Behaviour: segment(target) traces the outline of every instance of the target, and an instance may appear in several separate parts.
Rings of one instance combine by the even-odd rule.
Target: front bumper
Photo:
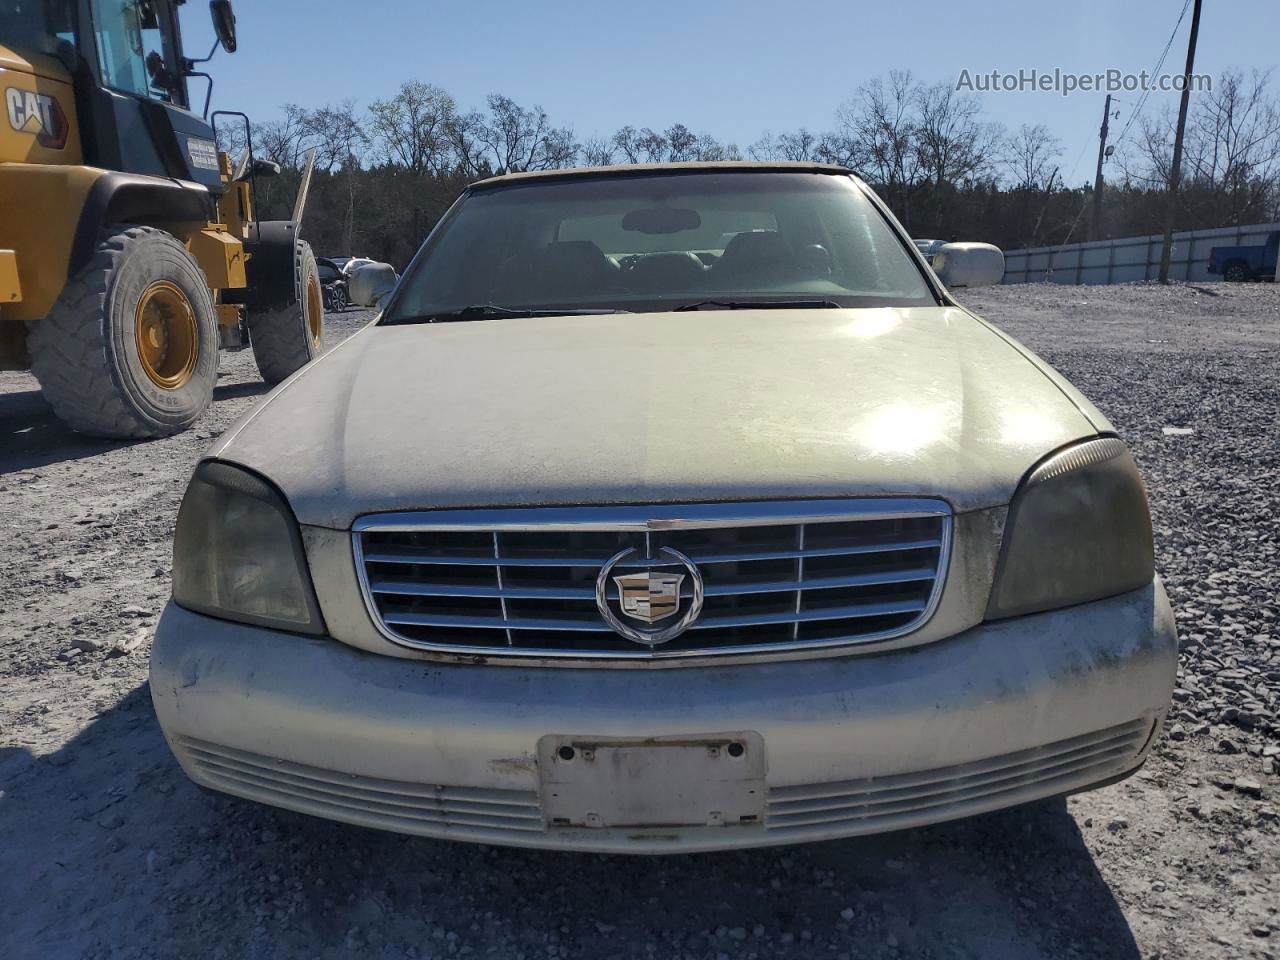
[[[297,811],[367,826],[436,837],[558,849],[650,853],[736,848],[842,837],[933,823],[1090,788],[1130,774],[1140,766],[1169,704],[1177,660],[1176,628],[1159,580],[1143,589],[1104,601],[980,626],[942,641],[897,652],[741,665],[707,665],[658,670],[445,664],[378,656],[326,639],[311,639],[212,619],[170,605],[160,621],[151,662],[151,691],[163,731],[186,773],[204,786]],[[745,742],[751,762],[759,765],[760,815],[726,816],[756,792],[738,781],[719,804],[715,788],[685,791],[707,816],[672,824],[669,803],[653,825],[635,808],[616,825],[617,813],[558,820],[570,792],[592,789],[566,781],[552,769],[559,743],[596,744],[614,758],[643,743],[708,744]],[[599,803],[625,806],[629,797],[601,796]],[[687,770],[688,750],[674,766],[652,769]]]

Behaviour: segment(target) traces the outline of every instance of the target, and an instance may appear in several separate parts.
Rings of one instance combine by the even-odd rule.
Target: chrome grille
[[[933,498],[458,511],[371,516],[358,521],[353,532],[356,560],[367,603],[384,633],[401,644],[444,651],[492,655],[652,658],[770,651],[869,642],[909,632],[926,621],[938,599],[950,545],[951,517],[946,504]],[[656,648],[645,648],[613,632],[596,608],[595,580],[603,564],[628,547],[651,559],[665,547],[676,549],[696,563],[706,586],[702,613],[684,634]],[[677,566],[677,560],[619,562],[615,570]]]

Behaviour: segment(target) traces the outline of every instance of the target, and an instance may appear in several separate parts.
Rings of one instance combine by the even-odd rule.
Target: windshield
[[[490,304],[519,309],[605,309],[654,312],[705,301],[736,305],[756,301],[823,301],[849,307],[935,305],[937,301],[920,270],[882,216],[849,177],[843,175],[720,171],[526,182],[477,191],[467,196],[438,228],[401,283],[401,292],[385,317],[388,322],[457,312],[471,306]]]
[[[4,44],[25,51],[51,55],[56,55],[75,48],[74,22],[73,17],[74,0],[0,0],[0,21],[4,26]]]

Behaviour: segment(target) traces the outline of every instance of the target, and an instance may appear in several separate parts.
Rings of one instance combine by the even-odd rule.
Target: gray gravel
[[[1150,490],[1160,569],[1177,615],[1183,650],[1183,670],[1168,734],[1175,739],[1192,734],[1211,737],[1223,753],[1246,752],[1262,760],[1262,740],[1280,737],[1280,411],[1280,289],[1273,285],[1214,285],[1204,286],[1136,285],[1106,288],[1005,287],[971,294],[969,304],[1036,349],[1101,408],[1132,448]],[[1277,765],[1268,758],[1258,765],[1271,774]]]
[[[1043,354],[1099,405],[1131,444],[1149,484],[1157,530],[1158,562],[1176,606],[1185,648],[1172,725],[1142,774],[1101,791],[1012,813],[885,837],[744,853],[641,859],[515,851],[412,839],[334,824],[202,794],[178,772],[155,725],[145,684],[149,632],[169,590],[169,536],[189,469],[210,441],[262,393],[246,353],[226,357],[216,406],[192,433],[146,444],[107,444],[82,440],[57,425],[26,374],[0,374],[0,605],[0,957],[587,957],[591,958],[978,957],[1273,957],[1280,954],[1280,624],[1277,619],[1280,488],[1280,288],[1273,285],[1077,288],[1036,285],[969,292],[965,301]],[[351,312],[330,326],[337,340],[368,318]]]

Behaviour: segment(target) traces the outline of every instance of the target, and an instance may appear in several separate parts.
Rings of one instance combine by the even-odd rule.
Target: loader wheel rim
[[[307,320],[309,332],[312,342],[316,347],[320,346],[323,321],[323,299],[321,287],[317,279],[313,277],[308,279],[307,286]]]
[[[169,390],[180,389],[190,380],[196,368],[199,351],[198,328],[194,310],[186,294],[176,285],[168,281],[157,281],[145,288],[136,308],[134,329],[136,346],[141,364],[148,378],[158,387]]]

